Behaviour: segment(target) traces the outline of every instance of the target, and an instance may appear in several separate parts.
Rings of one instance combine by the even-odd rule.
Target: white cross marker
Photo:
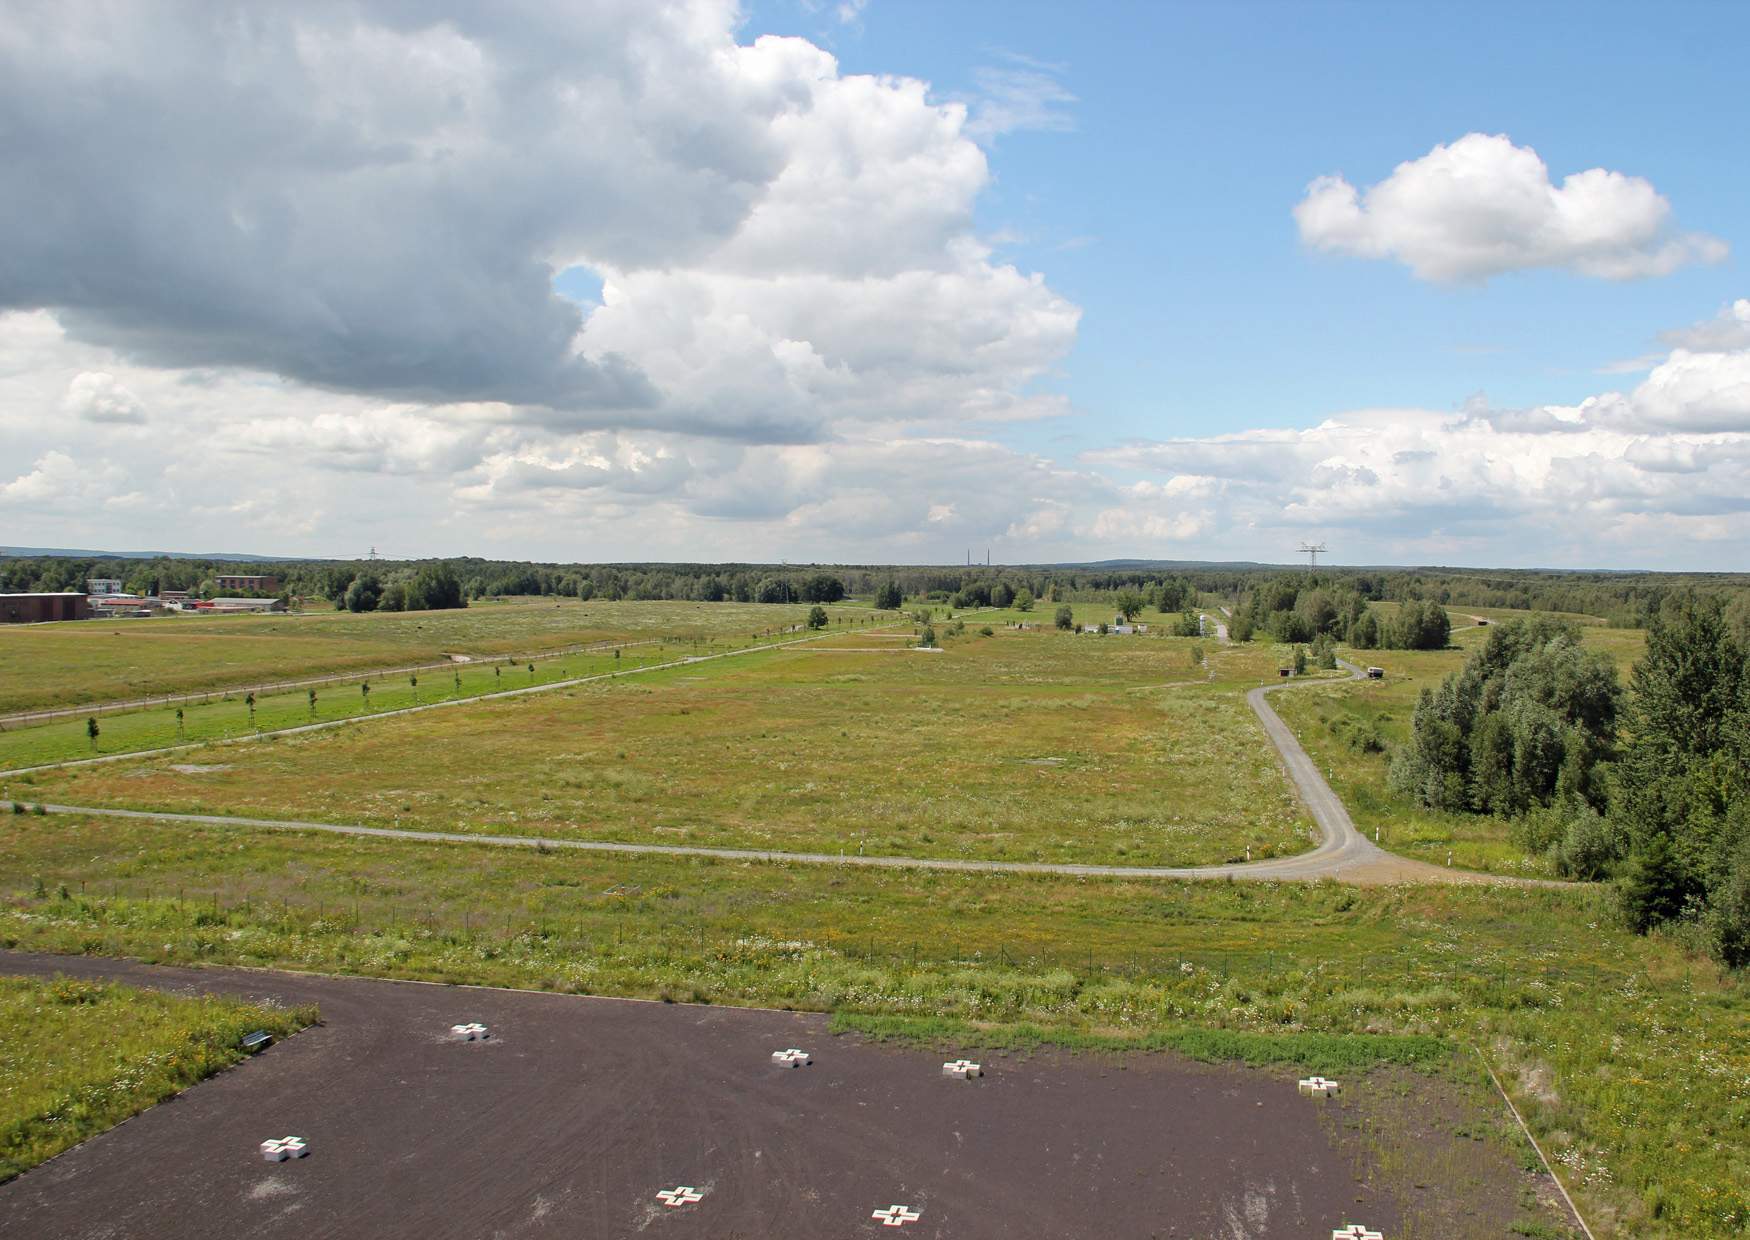
[[[902,1205],[895,1204],[883,1209],[873,1211],[871,1217],[880,1221],[883,1226],[900,1227],[907,1223],[918,1221],[921,1217],[921,1212]]]
[[[941,1074],[959,1079],[968,1079],[982,1075],[982,1069],[979,1063],[964,1059],[944,1062]]]
[[[782,1066],[794,1068],[806,1065],[811,1063],[811,1057],[808,1052],[795,1048],[773,1052],[771,1057],[773,1062]]]
[[[659,1191],[656,1195],[667,1207],[676,1207],[696,1203],[702,1200],[703,1194],[689,1186],[678,1186],[674,1189]]]
[[[1383,1234],[1359,1224],[1350,1224],[1345,1227],[1333,1230],[1331,1234],[1333,1240],[1383,1240]]]
[[[490,1036],[486,1025],[476,1022],[452,1025],[450,1032],[453,1039],[462,1041],[485,1040]]]
[[[308,1151],[307,1142],[302,1138],[295,1136],[288,1136],[284,1138],[272,1139],[260,1143],[260,1149],[265,1161],[281,1162],[291,1157],[305,1157]]]
[[[1315,1076],[1299,1080],[1298,1086],[1299,1092],[1303,1095],[1321,1098],[1329,1097],[1340,1092],[1340,1086],[1339,1082],[1318,1076]]]

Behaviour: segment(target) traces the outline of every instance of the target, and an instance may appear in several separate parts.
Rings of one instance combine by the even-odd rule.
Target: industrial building
[[[269,595],[277,593],[280,587],[279,577],[272,575],[218,575],[213,578],[217,590]]]
[[[91,615],[86,594],[78,592],[52,592],[48,593],[20,593],[0,594],[0,623],[37,623],[53,621],[89,619]]]

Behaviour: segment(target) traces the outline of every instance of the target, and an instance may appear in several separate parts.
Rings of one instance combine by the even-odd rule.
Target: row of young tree
[[[1497,627],[1461,670],[1419,696],[1409,742],[1392,756],[1392,786],[1431,808],[1507,816],[1519,843],[1550,855],[1559,872],[1573,877],[1616,880],[1626,917],[1638,931],[1673,922],[1697,928],[1720,959],[1737,968],[1750,962],[1750,649],[1734,632],[1720,597],[1691,594],[1668,597],[1648,624],[1647,648],[1625,689],[1608,654],[1583,647],[1578,626],[1549,616],[1516,621]]]

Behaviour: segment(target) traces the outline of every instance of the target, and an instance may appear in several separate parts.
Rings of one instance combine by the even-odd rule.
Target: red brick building
[[[0,623],[36,623],[52,621],[89,619],[91,614],[85,593],[61,592],[57,593],[32,593],[0,594]]]

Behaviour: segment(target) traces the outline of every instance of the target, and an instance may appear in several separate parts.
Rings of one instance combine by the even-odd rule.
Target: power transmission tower
[[[1309,555],[1309,572],[1316,571],[1318,555],[1327,551],[1325,543],[1311,544],[1303,541],[1298,548],[1300,552]]]

